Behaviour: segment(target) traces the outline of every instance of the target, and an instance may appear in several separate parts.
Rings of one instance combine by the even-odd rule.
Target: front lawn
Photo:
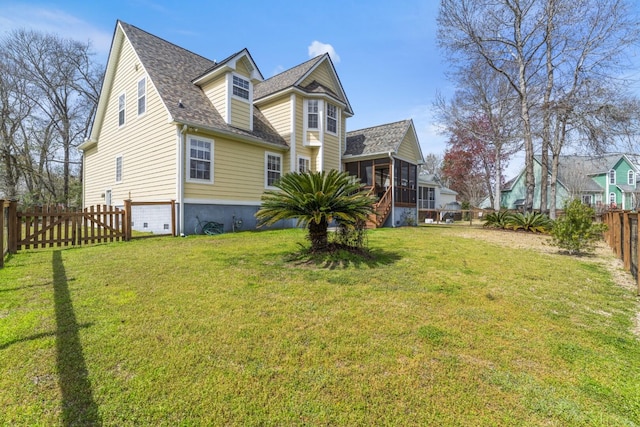
[[[490,243],[481,238],[491,230],[449,227],[421,227],[372,230],[367,237],[375,259],[352,257],[345,264],[330,258],[315,264],[291,255],[306,240],[303,230],[287,230],[178,238],[164,237],[70,249],[50,249],[24,252],[12,257],[0,274],[0,425],[465,425],[640,425],[640,341],[633,331],[638,304],[634,291],[614,283],[611,274],[594,258],[576,258]]]

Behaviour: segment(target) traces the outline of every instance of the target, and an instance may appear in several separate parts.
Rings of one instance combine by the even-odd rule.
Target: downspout
[[[187,129],[187,125],[183,125],[182,128],[177,127],[178,144],[177,145],[177,163],[178,161],[177,170],[177,199],[179,206],[178,236],[184,236],[184,221],[185,223],[184,214],[184,152],[186,133]]]
[[[390,173],[391,177],[392,187],[391,192],[392,190],[391,197],[392,200],[391,205],[391,213],[392,227],[396,227],[395,218],[395,192],[396,184],[395,180],[396,176],[395,171],[395,160],[393,156],[392,157],[392,152],[389,152],[388,155],[391,161],[390,166]]]

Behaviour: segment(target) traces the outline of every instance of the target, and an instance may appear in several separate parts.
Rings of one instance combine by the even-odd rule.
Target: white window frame
[[[616,183],[616,171],[613,169],[611,169],[608,174],[608,180],[610,185],[615,185]]]
[[[310,172],[311,170],[311,158],[306,156],[298,156],[297,161],[297,172],[299,173]],[[301,165],[301,161],[304,161],[306,165],[305,165],[306,170],[302,170]]]
[[[305,118],[306,128],[310,130],[320,130],[320,101],[317,99],[307,99],[307,104],[305,112],[306,117]],[[313,115],[315,118],[315,126],[310,126],[310,120]],[[311,111],[313,105],[315,107],[315,111]]]
[[[635,174],[633,170],[629,170],[628,173],[628,180],[627,184],[632,186],[635,185]]]
[[[105,192],[105,205],[110,206],[112,206],[112,190],[110,189],[106,189]]]
[[[214,181],[214,140],[212,139],[202,137],[193,135],[188,135],[185,149],[186,151],[185,155],[186,163],[185,169],[186,173],[186,182],[212,184]],[[209,179],[201,178],[193,178],[191,175],[191,163],[192,159],[198,162],[209,162]],[[205,144],[209,144],[209,159],[198,158],[197,156],[192,158],[191,153],[191,147],[193,142],[201,142]],[[198,150],[199,146],[195,148]]]
[[[122,155],[118,155],[115,159],[115,181],[116,183],[120,183],[122,182],[123,170],[123,157]]]
[[[274,189],[278,188],[272,185],[269,185],[269,172],[276,172],[279,174],[278,181],[282,177],[283,173],[283,156],[278,153],[269,152],[265,152],[265,164],[264,168],[265,172],[264,177],[264,184],[266,189]],[[279,159],[279,170],[274,169],[270,169],[270,165],[269,158],[274,157]]]
[[[137,87],[137,106],[138,116],[141,116],[145,114],[147,109],[146,100],[147,89],[146,76],[138,80]],[[140,91],[141,87],[142,82],[142,90],[143,88],[142,95]],[[142,100],[142,105],[141,103]]]
[[[126,96],[125,91],[118,96],[118,126],[119,128],[123,127],[126,123]]]
[[[326,127],[327,133],[331,134],[336,135],[338,131],[338,108],[334,104],[326,103],[326,110],[327,114]],[[333,123],[334,131],[329,129],[330,123]],[[333,110],[333,116],[329,113]]]
[[[250,80],[249,80],[243,76],[232,74],[232,96],[236,98],[246,102],[250,102],[251,96],[252,86]],[[244,91],[246,92],[246,96],[240,95],[236,93],[236,88],[239,92]],[[247,83],[245,88],[243,83]]]
[[[612,207],[615,204],[617,204],[616,195],[614,192],[610,192],[609,197],[609,203]]]

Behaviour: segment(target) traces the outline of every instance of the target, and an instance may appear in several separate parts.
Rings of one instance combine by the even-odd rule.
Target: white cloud
[[[23,4],[0,6],[0,20],[1,36],[15,29],[29,29],[57,35],[64,38],[69,38],[83,42],[90,41],[93,49],[100,57],[106,60],[110,47],[112,36],[111,32],[106,32],[77,17],[62,10]]]
[[[332,60],[336,64],[340,62],[340,57],[337,53],[334,48],[331,44],[326,44],[315,40],[309,45],[308,50],[308,54],[310,58],[327,53],[329,54]]]

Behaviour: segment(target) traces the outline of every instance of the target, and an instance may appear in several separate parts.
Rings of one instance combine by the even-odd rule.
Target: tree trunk
[[[311,251],[315,253],[316,252],[322,252],[327,250],[328,246],[328,225],[327,220],[323,218],[319,224],[312,220],[308,223],[309,238],[311,242]]]

